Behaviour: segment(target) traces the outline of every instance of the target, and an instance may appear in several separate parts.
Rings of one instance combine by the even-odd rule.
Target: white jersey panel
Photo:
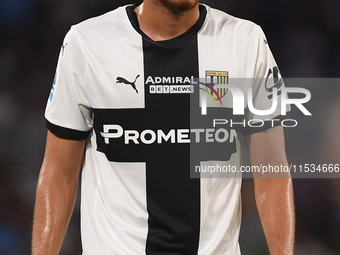
[[[91,19],[76,25],[82,45],[83,51],[87,59],[87,80],[86,93],[90,99],[91,108],[104,108],[108,109],[121,108],[144,108],[145,104],[144,99],[144,87],[143,56],[141,35],[134,30],[126,15],[125,7],[121,7],[116,10],[96,18]],[[107,94],[103,97],[103,90]]]
[[[47,120],[55,125],[79,131],[89,131],[92,127],[92,108],[144,108],[143,57],[141,46],[141,36],[133,28],[126,16],[125,8],[121,8],[96,18],[90,19],[72,27],[66,36],[59,57],[54,84],[46,107],[45,116]],[[130,62],[120,60],[133,59]],[[104,98],[103,91],[107,94]]]
[[[272,113],[264,115],[260,115],[256,114],[248,108],[250,107],[249,102],[247,104],[247,110],[245,116],[245,120],[256,119],[264,120],[267,119],[272,119],[281,115],[281,98],[282,96],[286,97],[286,95],[281,93],[281,91],[284,86],[283,80],[271,51],[270,50],[267,40],[262,30],[258,26],[253,41],[253,47],[257,53],[257,57],[255,61],[255,65],[252,87],[252,104],[254,109],[259,110],[268,110],[272,108],[273,102],[273,93],[272,91],[273,87],[277,87],[278,91],[278,103],[274,106],[278,106],[276,108]],[[288,111],[290,111],[290,107],[288,107]],[[248,96],[248,90],[247,93]]]
[[[145,163],[126,163],[108,162],[104,154],[87,148],[85,165],[82,175],[82,186],[81,215],[82,223],[81,227],[83,248],[83,255],[102,254],[108,255],[115,254],[119,255],[132,254],[144,254],[148,225],[147,223],[148,215],[146,208],[146,180],[145,174],[146,168]],[[96,141],[95,133],[91,138],[91,142],[95,147]]]
[[[45,115],[48,121],[56,125],[71,129],[82,131],[89,131],[92,127],[91,105],[88,100],[84,86],[86,78],[86,62],[81,47],[80,42],[74,29],[71,29],[65,37],[60,53],[55,76],[55,80],[52,89],[46,108]]]
[[[283,80],[273,56],[271,52],[266,38],[261,28],[253,22],[237,18],[215,9],[207,7],[208,12],[206,24],[202,29],[198,36],[199,47],[207,49],[199,52],[200,60],[200,78],[205,78],[207,70],[228,71],[228,84],[237,86],[242,92],[244,96],[245,119],[246,121],[254,119],[261,120],[272,119],[281,115],[281,97],[286,95],[281,94],[281,90],[284,86]],[[262,115],[257,115],[249,110],[248,99],[248,94],[251,90],[251,100],[253,107],[257,110],[267,110],[271,108],[273,104],[273,98],[272,87],[278,87],[278,103],[275,111],[270,114]],[[227,93],[222,99],[223,106],[233,108],[233,93]],[[214,107],[214,102],[210,100],[207,103],[208,107]],[[211,36],[214,35],[219,34],[219,36]],[[287,110],[290,111],[289,105]]]
[[[147,221],[148,217],[146,201],[145,163],[126,163],[110,162],[103,153],[97,151],[96,136],[94,131],[91,138],[91,145],[87,150],[85,163],[82,178],[82,201],[81,205],[82,221],[82,239],[84,255],[97,254],[144,254],[148,228]],[[125,8],[121,7],[114,11],[97,18],[90,19],[75,26],[82,44],[82,50],[86,58],[86,75],[85,92],[92,108],[101,109],[145,108],[143,60],[141,37],[132,27],[126,16]],[[126,59],[134,60],[129,63]]]
[[[236,18],[217,10],[207,7],[207,21],[198,35],[199,55],[199,68],[200,78],[206,78],[208,72],[225,72],[228,76],[226,84],[237,86],[243,93],[245,97],[244,106],[246,114],[245,119],[259,118],[263,119],[272,118],[280,115],[280,108],[270,116],[255,116],[250,114],[247,103],[248,89],[253,89],[253,100],[255,109],[269,109],[273,100],[268,99],[268,93],[264,88],[268,70],[272,70],[276,65],[261,28],[252,22]],[[241,219],[241,203],[240,196],[241,178],[219,178],[215,175],[214,178],[201,178],[201,228],[199,254],[226,254],[231,255],[240,254],[238,241]],[[241,149],[237,141],[237,150],[231,157],[229,161],[221,162],[201,162],[201,166],[207,165],[234,166],[239,170],[241,165]],[[221,99],[224,107],[233,108],[233,95],[229,91]],[[210,99],[207,111],[209,115],[209,107],[214,107],[214,102]]]

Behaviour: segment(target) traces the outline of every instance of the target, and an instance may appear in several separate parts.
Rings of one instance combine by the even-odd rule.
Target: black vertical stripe
[[[148,225],[148,232],[146,244],[146,254],[197,254],[199,241],[200,221],[200,179],[190,179],[190,144],[173,144],[167,143],[163,146],[159,146],[153,153],[152,158],[146,164],[146,173],[147,209],[149,214]],[[155,78],[172,77],[199,77],[197,34],[204,22],[206,14],[205,6],[200,6],[200,18],[190,30],[176,38],[160,42],[154,42],[140,30],[134,10],[135,5],[126,9],[130,20],[135,29],[142,35],[143,41],[144,65],[144,76],[147,81],[149,77]],[[152,117],[155,125],[167,132],[171,129],[190,129],[190,94],[151,94],[149,88],[152,82],[146,82],[145,87],[145,106],[147,111]],[[179,84],[172,82],[170,84],[163,81],[161,85]]]
[[[147,208],[149,215],[148,223],[149,227],[146,246],[146,254],[196,254],[198,249],[200,222],[200,184],[199,179],[190,179],[190,143],[178,144],[179,143],[161,147],[154,155],[153,159],[147,163],[146,177],[147,189]],[[197,37],[193,36],[186,44],[171,47],[168,42],[156,43],[145,37],[143,41],[145,79],[159,77],[198,77]],[[153,83],[147,83],[146,88],[146,108],[160,127],[167,129],[173,128],[178,129],[190,129],[190,98],[188,94],[149,94],[149,87]]]

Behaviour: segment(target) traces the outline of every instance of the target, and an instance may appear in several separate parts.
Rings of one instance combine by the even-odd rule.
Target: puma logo
[[[122,77],[117,77],[116,79],[116,83],[123,83],[127,85],[131,85],[132,87],[136,92],[137,94],[138,92],[138,91],[135,84],[136,82],[136,81],[140,75],[138,74],[135,79],[134,82],[130,82],[124,78]]]

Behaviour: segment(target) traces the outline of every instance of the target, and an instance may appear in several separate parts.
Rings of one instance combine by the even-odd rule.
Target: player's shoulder
[[[126,12],[126,7],[128,6],[122,6],[115,9],[99,16],[90,18],[72,26],[71,29],[77,31],[78,34],[87,35],[92,35],[95,33],[99,33],[109,29],[114,33],[114,29],[118,27],[123,25],[124,27],[128,21],[127,15]]]
[[[240,35],[245,35],[261,33],[262,31],[261,27],[257,24],[249,20],[244,19],[237,17],[234,16],[223,11],[205,5],[205,6],[207,10],[207,19],[206,26],[214,27],[219,31],[234,31],[238,33]]]

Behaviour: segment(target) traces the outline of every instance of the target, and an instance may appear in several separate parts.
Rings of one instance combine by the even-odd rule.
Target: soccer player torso
[[[86,21],[74,27],[65,39],[57,70],[56,79],[46,111],[46,116],[51,130],[58,134],[70,132],[68,138],[72,138],[72,131],[89,136],[82,181],[82,234],[84,254],[239,254],[238,239],[240,219],[240,203],[239,199],[241,182],[239,178],[190,178],[190,167],[210,161],[222,162],[239,167],[241,159],[238,140],[239,128],[224,127],[224,138],[217,149],[209,147],[213,139],[222,139],[215,135],[216,130],[211,126],[215,115],[229,119],[233,118],[231,94],[226,90],[218,90],[219,98],[224,107],[218,109],[203,122],[198,121],[201,111],[199,98],[192,97],[197,88],[191,85],[193,78],[215,79],[218,83],[227,84],[230,76],[245,78],[264,75],[267,67],[276,64],[266,62],[262,73],[258,74],[259,49],[262,38],[258,28],[252,23],[238,20],[221,12],[200,5],[200,20],[187,32],[174,39],[158,42],[153,41],[140,31],[132,6],[123,7],[97,18]],[[193,141],[196,145],[195,152],[197,157],[193,157]],[[243,115],[234,120],[242,121]],[[240,88],[246,92],[247,85]]]

